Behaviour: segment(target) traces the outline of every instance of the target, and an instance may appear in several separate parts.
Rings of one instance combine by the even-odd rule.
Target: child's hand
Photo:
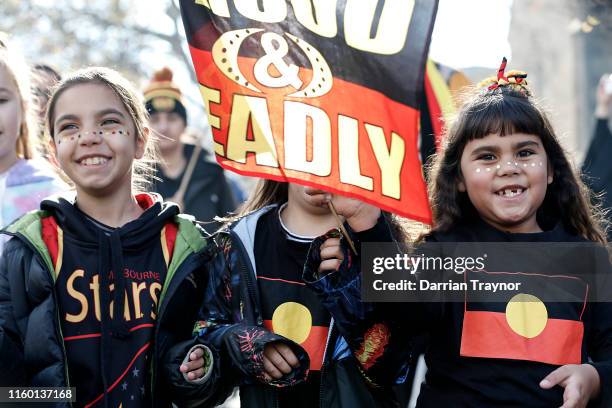
[[[281,342],[275,341],[265,345],[263,356],[264,370],[264,377],[266,381],[277,380],[290,373],[295,368],[299,366],[299,362],[292,350],[287,344]]]
[[[360,232],[372,228],[376,223],[380,214],[380,209],[358,200],[338,195],[333,195],[322,190],[306,187],[305,190],[307,200],[313,205],[327,207],[329,202],[332,202],[336,211],[339,215],[344,216],[353,231]]]
[[[324,272],[334,271],[338,270],[344,258],[340,243],[340,238],[328,238],[320,247],[320,256],[322,261],[320,264],[318,269],[319,275]]]
[[[549,389],[557,385],[562,386],[565,390],[563,396],[564,405],[560,408],[579,408],[586,407],[587,403],[599,393],[600,385],[600,379],[597,371],[591,364],[585,364],[577,365],[572,364],[562,366],[552,372],[540,382],[540,388]]]
[[[185,363],[180,366],[180,371],[187,376],[188,380],[196,380],[200,378],[204,375],[204,367],[205,363],[204,354],[204,350],[201,348],[197,348],[189,354],[189,361]]]

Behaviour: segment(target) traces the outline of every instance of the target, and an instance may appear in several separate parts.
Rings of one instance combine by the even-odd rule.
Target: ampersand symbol
[[[282,58],[288,54],[288,45],[286,40],[281,36],[275,33],[264,33],[261,38],[261,45],[266,54],[257,61],[254,67],[254,75],[259,82],[267,87],[280,88],[290,85],[299,90],[303,83],[298,77],[299,67],[293,64],[287,64]],[[268,71],[268,66],[274,66],[281,76],[275,77],[271,76]]]

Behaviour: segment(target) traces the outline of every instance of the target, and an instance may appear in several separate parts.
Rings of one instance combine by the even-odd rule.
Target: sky
[[[454,68],[471,67],[475,66],[497,68],[503,56],[511,59],[511,50],[508,38],[511,16],[512,0],[439,0],[439,6],[430,47],[430,57],[436,61]]]

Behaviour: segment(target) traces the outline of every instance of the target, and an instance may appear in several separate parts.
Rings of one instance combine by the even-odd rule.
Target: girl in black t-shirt
[[[410,343],[397,344],[403,333],[431,335],[425,356],[428,372],[417,407],[462,406],[548,406],[583,407],[590,403],[610,407],[612,384],[612,314],[608,255],[600,247],[606,240],[600,216],[590,203],[588,191],[574,172],[546,116],[534,101],[526,81],[526,73],[518,71],[505,72],[505,58],[497,76],[489,78],[479,85],[478,93],[464,105],[447,133],[444,147],[435,159],[430,180],[430,189],[434,220],[431,232],[423,238],[430,243],[450,243],[457,249],[457,243],[502,242],[497,248],[511,248],[514,243],[530,242],[523,248],[534,248],[538,242],[567,243],[568,252],[542,253],[515,271],[511,265],[521,263],[520,254],[501,260],[501,269],[470,271],[491,282],[503,275],[522,283],[521,290],[505,299],[501,294],[489,302],[472,301],[466,288],[460,300],[428,303],[370,304],[360,303],[360,260],[346,263],[348,249],[334,238],[312,250],[320,253],[321,262],[315,257],[310,258],[306,270],[326,275],[318,285],[341,332],[355,349],[372,341],[373,328],[389,333],[389,342],[362,365],[366,373],[377,376],[394,370],[398,357],[393,350],[410,347]],[[390,241],[384,225],[372,207],[335,196],[332,201],[362,241]],[[537,298],[556,287],[582,294],[581,301]],[[564,256],[578,252],[586,247],[587,257],[568,257],[568,264],[552,263]],[[311,203],[325,205],[331,198],[313,193]],[[373,323],[369,318],[382,310],[388,311],[383,320]],[[590,274],[601,273],[596,282]]]

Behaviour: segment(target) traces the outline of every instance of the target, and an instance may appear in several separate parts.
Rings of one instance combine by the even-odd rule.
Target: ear
[[[458,180],[457,188],[459,192],[466,192],[466,189],[465,184],[462,180]]]
[[[134,156],[135,159],[139,159],[143,158],[145,151],[146,141],[147,141],[149,137],[150,129],[147,127],[143,127],[142,130],[142,134],[137,137],[136,140],[136,148]]]
[[[550,163],[551,162],[548,162],[547,167],[548,174],[547,179],[547,184],[550,185],[554,180],[554,176],[553,178],[554,172],[552,166]]]
[[[48,143],[49,150],[53,155],[57,160],[57,147],[54,139],[52,137]]]

